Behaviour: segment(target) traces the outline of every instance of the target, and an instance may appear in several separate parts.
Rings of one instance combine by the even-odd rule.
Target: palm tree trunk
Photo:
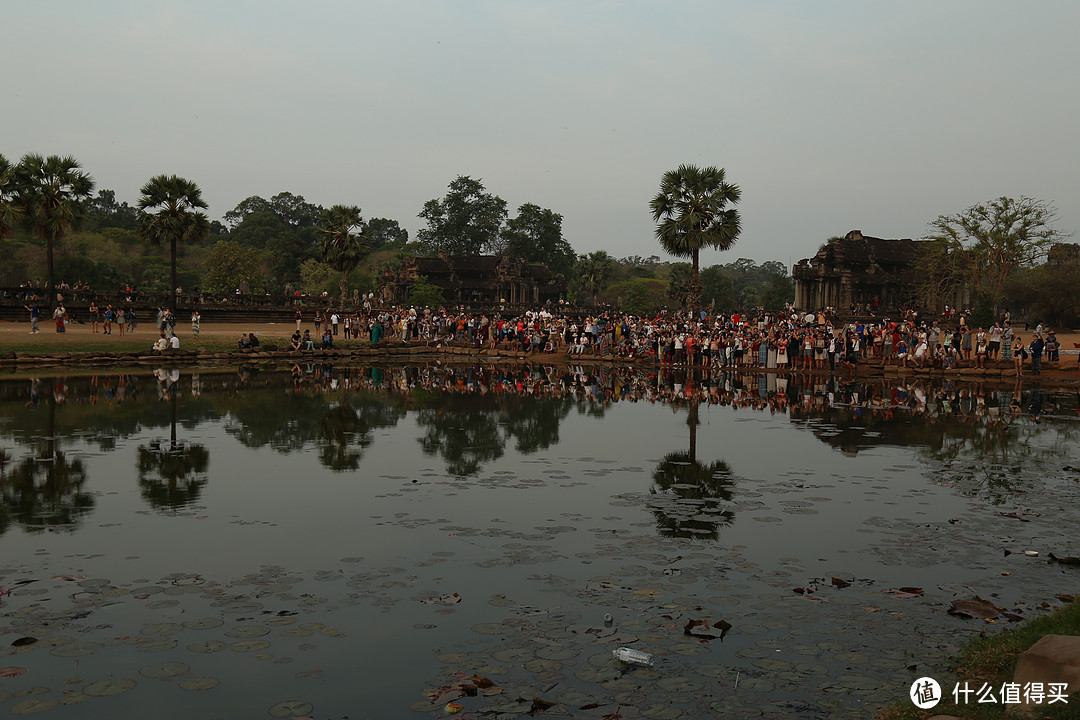
[[[170,252],[171,256],[170,277],[169,300],[169,308],[175,317],[177,306],[176,302],[177,272],[176,266],[177,260],[177,243],[175,233],[170,238]]]
[[[342,276],[340,282],[341,298],[341,302],[343,306],[346,303],[347,295],[347,277],[348,271],[342,270]]]
[[[56,285],[54,275],[54,233],[48,231],[46,239],[47,280],[46,303],[46,313],[45,317],[51,318],[53,309],[56,305]]]
[[[699,281],[699,252],[695,248],[692,253],[692,266],[690,284],[687,296],[688,306],[695,316],[699,314],[701,307],[701,291]]]

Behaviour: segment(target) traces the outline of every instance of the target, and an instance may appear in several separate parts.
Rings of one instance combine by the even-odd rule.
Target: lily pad
[[[11,708],[12,714],[32,714],[43,711],[49,710],[59,705],[59,700],[52,698],[31,698],[18,703]]]
[[[310,714],[313,708],[312,704],[304,701],[296,700],[290,700],[278,703],[270,707],[268,711],[270,716],[274,718],[291,718]]]
[[[83,690],[86,694],[97,697],[119,695],[132,689],[137,685],[134,680],[126,678],[108,679],[89,684]]]
[[[139,674],[145,677],[152,678],[162,678],[171,677],[185,673],[190,670],[190,666],[184,663],[176,661],[168,661],[157,665],[151,665],[140,668]]]
[[[203,676],[183,680],[177,684],[182,689],[192,691],[198,691],[211,689],[218,686],[221,682],[216,678]]]

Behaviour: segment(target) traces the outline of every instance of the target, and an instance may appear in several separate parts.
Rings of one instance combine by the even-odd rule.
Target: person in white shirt
[[[179,349],[180,345],[179,338],[174,334],[169,338],[168,343],[168,347],[171,349]]]

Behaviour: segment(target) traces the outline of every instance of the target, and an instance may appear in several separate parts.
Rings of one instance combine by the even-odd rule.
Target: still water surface
[[[1075,571],[1045,558],[1078,555],[1076,396],[1024,387],[813,383],[796,379],[640,375],[628,370],[469,367],[349,368],[299,366],[283,373],[231,368],[53,378],[23,376],[0,382],[0,586],[0,655],[0,710],[62,718],[118,717],[150,712],[159,717],[442,717],[448,701],[463,705],[462,717],[518,717],[527,712],[575,718],[744,716],[865,717],[872,707],[906,696],[913,678],[932,672],[956,643],[987,624],[947,614],[952,601],[980,596],[1023,618],[1075,588]],[[630,668],[610,658],[620,644],[654,653],[654,668]],[[480,695],[459,697],[464,681],[482,676]]]

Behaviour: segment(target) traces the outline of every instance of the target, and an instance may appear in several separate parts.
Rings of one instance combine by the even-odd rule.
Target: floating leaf
[[[464,706],[458,703],[454,702],[450,702],[444,707],[445,713],[452,715],[459,713],[464,710]]]
[[[851,583],[840,578],[836,577],[831,577],[831,584],[836,587],[841,589],[848,587],[852,584]]]
[[[16,667],[8,667],[0,668],[0,678],[8,678],[18,676],[28,672],[27,668],[23,667]]]
[[[1080,558],[1071,556],[1061,557],[1057,557],[1052,552],[1047,555],[1052,561],[1063,564],[1070,565],[1080,565]]]
[[[215,640],[212,640],[201,643],[194,643],[187,646],[187,649],[192,652],[199,653],[212,653],[221,651],[227,648],[229,646],[224,642]]]
[[[145,677],[152,678],[160,678],[171,677],[185,673],[190,670],[190,666],[184,663],[175,661],[168,661],[157,665],[145,666],[139,670],[139,674]]]
[[[21,647],[31,645],[38,642],[38,638],[26,636],[28,637],[22,637],[17,639],[10,644],[14,647]]]
[[[31,714],[51,709],[57,706],[60,702],[56,699],[36,698],[31,698],[18,703],[10,709],[13,714]]]
[[[108,679],[92,683],[84,688],[84,692],[89,695],[97,697],[118,695],[128,691],[136,686],[136,681],[125,678],[120,679]]]
[[[195,691],[207,690],[218,686],[221,682],[216,678],[204,676],[186,679],[178,683],[179,687],[186,690]]]
[[[885,594],[891,594],[899,598],[907,598],[916,597],[924,595],[924,589],[916,587],[902,587],[883,591]]]
[[[722,639],[727,631],[731,629],[732,625],[724,620],[713,622],[707,619],[690,619],[684,627],[684,634],[699,637]]]
[[[964,616],[976,619],[992,619],[998,617],[1000,613],[999,609],[990,602],[977,597],[969,600],[962,600],[954,601],[947,612],[954,615]]]
[[[278,718],[290,718],[310,714],[313,708],[312,704],[304,701],[294,700],[289,700],[278,703],[270,707],[268,711],[271,717]]]

